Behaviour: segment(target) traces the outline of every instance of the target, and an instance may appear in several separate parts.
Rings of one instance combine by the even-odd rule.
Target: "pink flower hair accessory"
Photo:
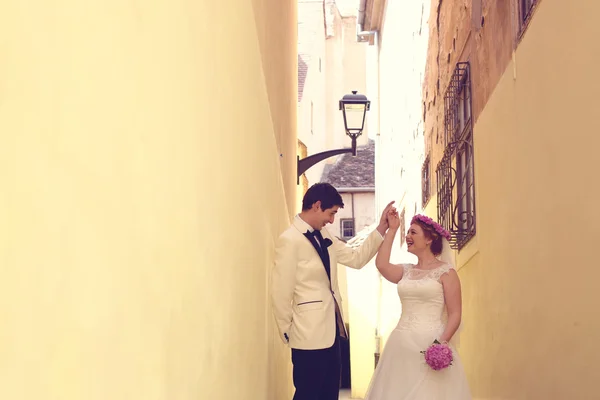
[[[421,214],[417,214],[411,219],[411,224],[418,222],[431,226],[435,231],[435,232],[449,241],[451,240],[451,236],[449,232],[431,218]]]

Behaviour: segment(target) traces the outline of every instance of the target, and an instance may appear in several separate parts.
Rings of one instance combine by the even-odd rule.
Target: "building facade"
[[[350,147],[351,141],[345,134],[343,117],[339,107],[339,100],[354,89],[363,94],[366,90],[365,71],[365,60],[366,48],[355,41],[356,13],[339,6],[334,0],[298,0],[298,153],[301,158],[324,151]],[[321,181],[325,167],[336,162],[337,157],[331,157],[310,168],[300,179],[299,200],[309,186]],[[365,146],[368,142],[368,129],[358,140],[358,146]]]
[[[376,0],[366,0],[358,23],[372,38],[369,74],[376,74],[368,94],[378,99],[376,183],[379,208],[387,196],[394,195],[407,222],[414,213],[422,211],[437,219],[452,231],[458,272],[463,286],[463,327],[460,337],[460,349],[475,399],[591,399],[596,397],[589,355],[600,349],[594,339],[600,332],[600,325],[594,318],[594,284],[599,275],[593,260],[594,228],[600,220],[600,211],[591,205],[598,189],[589,183],[595,181],[594,153],[599,141],[592,133],[598,123],[591,116],[599,103],[594,94],[598,84],[594,65],[600,57],[600,47],[593,42],[600,28],[594,22],[596,3],[571,3],[554,0],[521,0],[501,1],[481,0],[416,2],[406,5]],[[395,303],[389,316],[383,312],[392,327],[402,307]],[[393,257],[399,262],[411,260],[398,245]],[[563,272],[574,267],[583,279],[567,279]]]

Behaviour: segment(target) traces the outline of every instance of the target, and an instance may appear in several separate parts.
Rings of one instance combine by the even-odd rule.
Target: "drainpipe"
[[[372,44],[371,40],[376,31],[363,31],[363,27],[364,23],[366,7],[367,0],[360,0],[357,19],[356,32],[356,40],[360,43],[364,42],[368,42]]]
[[[382,276],[378,273],[378,278],[379,287],[378,285],[377,304],[377,318],[375,332],[375,341],[374,364],[374,368],[376,368],[380,358],[381,352],[381,340],[382,342],[381,333],[381,309],[382,303],[381,296],[382,298],[383,289]]]
[[[351,195],[352,211],[352,217],[355,230],[356,230],[355,215],[355,207],[354,198],[354,194],[352,191]]]

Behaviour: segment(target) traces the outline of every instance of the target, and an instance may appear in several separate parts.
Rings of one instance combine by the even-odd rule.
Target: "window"
[[[405,241],[406,237],[406,232],[405,213],[405,209],[403,209],[399,216],[400,222],[400,227],[399,225],[400,232],[400,236],[401,242],[400,241],[401,246]]]
[[[459,250],[475,235],[476,221],[474,181],[473,134],[471,107],[471,90],[470,67],[469,63],[458,63],[453,74],[445,95],[444,132],[446,140],[446,145],[443,156],[436,169],[438,212],[438,221],[450,232],[452,237],[450,243],[452,247]]]
[[[519,14],[520,24],[523,28],[528,22],[531,16],[535,6],[538,0],[518,0],[519,4]]]
[[[519,41],[523,36],[532,18],[534,12],[540,0],[514,0],[514,4],[516,4],[516,17],[518,20],[518,28],[517,41]]]
[[[456,173],[458,177],[457,187],[459,196],[457,204],[458,214],[458,225],[459,231],[469,234],[471,221],[469,220],[474,218],[474,191],[473,164],[472,131],[459,146],[456,156]],[[467,240],[471,238],[469,236]]]
[[[341,226],[341,232],[342,238],[347,239],[354,237],[355,235],[354,219],[342,219],[340,220]]]
[[[430,192],[430,184],[431,186],[430,177],[430,158],[429,154],[426,158],[422,168],[422,207],[425,208],[430,198],[431,193]]]

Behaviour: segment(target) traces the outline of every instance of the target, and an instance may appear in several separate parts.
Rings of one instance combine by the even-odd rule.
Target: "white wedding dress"
[[[402,315],[396,328],[391,333],[374,374],[365,400],[471,400],[471,395],[462,364],[454,345],[454,339],[450,343],[454,357],[452,365],[445,369],[437,371],[433,370],[425,363],[424,356],[420,352],[428,348],[444,331],[446,318],[445,305],[442,285],[440,281],[441,276],[452,268],[448,263],[431,270],[416,269],[413,265],[404,265],[404,274],[397,286],[402,306]]]

